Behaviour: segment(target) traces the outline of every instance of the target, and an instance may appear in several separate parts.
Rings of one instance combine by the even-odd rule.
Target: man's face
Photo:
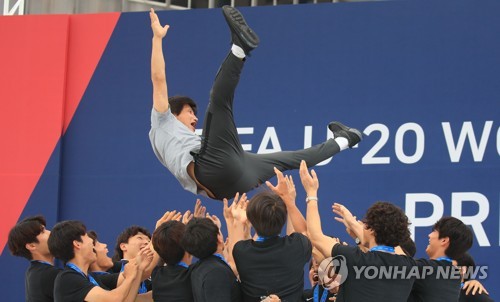
[[[128,260],[136,257],[142,247],[150,243],[150,238],[146,235],[140,232],[139,233],[129,238],[128,243],[123,243],[119,246],[123,250],[124,259],[128,259]]]
[[[196,127],[198,120],[193,110],[189,105],[185,104],[180,113],[175,117],[193,132],[195,132]]]
[[[87,260],[91,263],[96,261],[97,257],[94,248],[93,240],[86,234],[83,236],[81,236],[82,243],[80,248],[82,254],[85,258]]]
[[[428,235],[429,239],[429,243],[426,249],[426,252],[429,257],[432,258],[435,256],[438,251],[440,246],[441,246],[439,236],[439,232],[436,230],[434,230]]]
[[[110,268],[113,266],[113,262],[111,258],[108,255],[108,251],[107,244],[99,242],[97,239],[95,242],[94,248],[96,253],[97,258],[96,263],[99,267],[104,268]]]
[[[46,229],[46,228],[42,226],[42,230],[40,234],[36,237],[38,241],[38,243],[33,243],[34,246],[36,246],[36,249],[39,254],[43,256],[51,256],[50,251],[48,247],[48,239],[50,235],[50,231]]]

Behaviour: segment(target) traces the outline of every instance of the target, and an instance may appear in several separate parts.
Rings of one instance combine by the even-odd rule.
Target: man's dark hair
[[[176,116],[180,114],[185,105],[189,105],[192,109],[195,115],[197,114],[197,106],[195,102],[190,98],[186,96],[173,96],[168,98],[171,113]]]
[[[447,237],[449,238],[449,247],[445,250],[445,254],[452,259],[456,259],[460,257],[465,253],[472,247],[473,239],[473,235],[471,230],[460,220],[454,217],[443,217],[434,224],[433,229],[439,233],[439,239]]]
[[[255,195],[248,204],[247,211],[247,217],[248,219],[259,236],[275,236],[280,234],[287,218],[287,211],[286,206],[281,198],[276,194],[270,191],[264,191]]]
[[[415,256],[416,252],[416,246],[415,242],[410,238],[412,237],[408,237],[407,240],[404,241],[400,243],[400,246],[406,255],[413,258]]]
[[[89,230],[91,231],[87,231],[87,235],[93,240],[93,244],[95,247],[96,241],[98,241],[98,237],[97,233],[93,230]]]
[[[83,242],[81,237],[86,235],[86,228],[84,224],[79,221],[71,220],[69,221],[64,221],[56,224],[52,230],[48,240],[48,246],[50,251],[53,256],[61,260],[65,263],[74,258],[75,256],[74,252],[73,241]]]
[[[367,210],[365,218],[363,220],[366,228],[374,231],[375,240],[377,244],[395,247],[406,241],[410,236],[409,225],[409,221],[402,209],[391,203],[387,202],[376,202]]]
[[[152,239],[152,244],[154,249],[166,264],[170,265],[174,265],[180,262],[184,255],[185,251],[181,245],[181,241],[186,228],[184,224],[178,221],[169,221],[162,224],[154,231]]]
[[[475,262],[473,258],[470,254],[466,252],[462,256],[455,259],[458,267],[466,267],[467,269],[464,276],[463,276],[465,281],[471,280],[471,276],[472,276],[476,266]]]
[[[25,218],[14,226],[10,231],[8,237],[8,246],[10,251],[12,255],[22,257],[32,261],[32,256],[30,251],[26,248],[26,244],[31,243],[39,243],[37,236],[42,233],[46,225],[46,221],[43,216],[39,215]]]
[[[130,238],[138,234],[139,233],[141,233],[145,235],[149,238],[151,239],[151,235],[150,233],[146,228],[135,225],[134,225],[127,228],[118,235],[120,236],[117,237],[114,254],[112,258],[113,261],[121,261],[123,258],[123,252],[120,247],[121,242],[122,243],[128,243],[129,239]]]
[[[211,219],[207,218],[192,218],[186,226],[186,228],[181,243],[182,247],[190,254],[200,259],[203,259],[213,254],[217,251],[219,229]]]

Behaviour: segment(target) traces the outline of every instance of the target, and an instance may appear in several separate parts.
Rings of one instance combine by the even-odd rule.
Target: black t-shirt
[[[108,290],[112,290],[116,288],[117,286],[118,280],[120,273],[97,272],[96,272],[92,272],[90,273],[93,277],[98,283],[102,284],[104,288]]]
[[[191,268],[186,268],[179,265],[172,266],[158,266],[153,270],[152,275],[153,300],[156,302],[189,302],[194,301],[191,285]]]
[[[53,291],[54,287],[54,282],[57,276],[61,269],[54,267],[54,266],[36,261],[32,261],[30,266],[27,270],[25,276],[25,296],[27,302],[50,302],[54,301]]]
[[[304,283],[304,265],[310,261],[312,250],[312,245],[307,237],[299,233],[294,233],[289,236],[270,238],[262,242],[247,240],[241,241],[235,244],[233,251],[233,255],[241,282],[242,293],[244,301],[260,301],[260,297],[272,294],[279,296],[282,301],[300,301],[303,293]]]
[[[199,302],[237,302],[241,300],[240,286],[232,270],[226,262],[215,256],[213,255],[200,260],[195,264],[193,266],[191,274],[191,282],[194,301]]]
[[[466,290],[462,290],[461,289],[460,294],[459,302],[494,302],[489,296],[483,292],[482,294],[477,293],[474,295],[471,294],[473,293],[469,293],[469,295],[466,295]]]
[[[95,285],[90,281],[88,277],[66,266],[58,275],[55,280],[54,289],[54,302],[83,302],[85,298],[90,291]],[[102,289],[109,290],[101,281],[99,276],[92,275]]]
[[[339,292],[337,296],[337,302],[349,301],[364,302],[382,301],[386,302],[395,301],[406,301],[411,291],[414,282],[414,278],[406,278],[415,265],[415,260],[410,257],[378,251],[363,253],[358,246],[346,246],[338,244],[332,248],[332,256],[337,257],[344,256],[347,264],[347,269],[348,275],[343,284],[341,284]],[[390,273],[398,271],[398,274]]]
[[[417,278],[413,286],[410,298],[407,300],[417,302],[421,301],[426,302],[443,302],[456,301],[459,299],[461,279],[460,273],[458,268],[452,265],[449,261],[441,260],[417,259],[416,263],[418,266],[420,274],[426,278]]]

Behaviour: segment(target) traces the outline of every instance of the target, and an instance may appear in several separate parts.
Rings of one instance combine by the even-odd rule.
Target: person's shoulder
[[[301,241],[306,242],[304,241],[309,241],[308,237],[301,233],[295,232],[294,232],[289,235],[288,235],[284,237],[294,241]]]
[[[445,261],[439,261],[434,259],[418,258],[420,259],[415,259],[415,263],[419,266],[430,266],[434,267],[445,266],[452,266],[452,263]]]
[[[56,275],[63,270],[55,266],[41,263],[34,262],[33,261],[28,269],[28,272],[32,273],[45,274],[49,274],[51,275],[54,274]]]
[[[238,252],[245,249],[249,247],[251,247],[253,239],[248,239],[246,240],[241,240],[236,243],[235,244],[233,248],[233,253],[236,252]]]
[[[151,119],[152,125],[151,123],[152,130],[160,127],[164,124],[167,123],[171,123],[175,118],[175,117],[171,112],[170,107],[167,111],[163,112],[158,112],[156,109],[152,108],[151,115]]]
[[[358,255],[364,254],[358,246],[350,245],[345,245],[340,243],[336,243],[332,248],[332,256],[343,255],[347,255],[360,254]]]
[[[195,264],[191,270],[193,276],[208,276],[210,279],[214,274],[218,275],[221,274],[225,274],[232,271],[230,267],[215,256],[212,255],[200,260]]]

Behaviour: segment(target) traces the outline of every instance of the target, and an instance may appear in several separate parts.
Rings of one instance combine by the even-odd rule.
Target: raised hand
[[[195,204],[194,213],[194,217],[197,218],[204,218],[206,215],[206,208],[204,205],[203,207],[200,199],[197,199]]]
[[[266,181],[266,185],[276,194],[280,196],[283,201],[287,204],[294,203],[296,198],[296,192],[295,185],[291,176],[283,176],[285,175],[274,166],[274,171],[277,177],[278,182],[276,186],[272,185],[270,181]]]
[[[316,172],[313,170],[309,173],[306,163],[302,160],[300,165],[300,169],[299,172],[302,184],[305,190],[308,197],[312,197],[312,196],[316,197],[318,189],[319,189],[319,181],[317,177]]]
[[[151,263],[153,259],[154,254],[149,245],[144,245],[140,250],[140,251],[136,257],[136,262],[140,271],[144,271]]]
[[[348,228],[352,228],[358,223],[355,216],[353,216],[351,212],[348,209],[348,208],[343,205],[339,203],[334,203],[332,206],[332,212],[336,214],[340,216],[341,217],[335,217],[335,221],[336,220],[342,223]]]
[[[162,224],[166,222],[174,220],[176,221],[180,221],[182,216],[183,215],[175,210],[173,211],[167,211],[157,222],[155,228],[157,228]]]
[[[182,222],[183,224],[187,224],[193,217],[193,215],[190,210],[187,210],[184,214],[183,216],[182,214]]]
[[[207,211],[206,216],[206,218],[208,218],[213,221],[216,226],[220,229],[221,227],[221,222],[219,218],[215,215],[210,215]]]
[[[150,14],[151,24],[152,30],[155,37],[161,38],[165,37],[166,34],[169,28],[169,25],[162,26],[160,23],[159,19],[153,8],[150,9]]]
[[[125,279],[129,278],[134,279],[136,276],[138,272],[138,268],[137,259],[134,260],[136,261],[129,261],[125,266],[122,274]],[[138,260],[141,261],[141,259]]]
[[[361,223],[357,221],[356,216],[353,216],[351,212],[343,205],[335,202],[332,206],[332,210],[334,214],[341,216],[333,218],[339,222],[343,223],[346,228],[346,232],[353,238],[363,239],[363,227]]]
[[[243,193],[239,199],[239,194],[237,193],[233,202],[231,206],[231,212],[234,220],[236,220],[242,223],[246,223],[247,221],[246,209],[248,204],[248,201],[246,193]]]

